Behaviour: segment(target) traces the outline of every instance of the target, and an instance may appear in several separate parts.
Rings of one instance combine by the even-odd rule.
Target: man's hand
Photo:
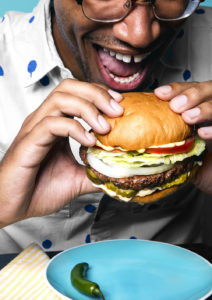
[[[172,83],[168,85],[157,88],[155,91],[156,96],[163,100],[170,101],[170,106],[173,111],[182,115],[182,117],[186,123],[190,125],[194,125],[198,124],[198,135],[202,138],[207,141],[208,154],[206,155],[206,159],[203,166],[193,181],[194,184],[203,191],[209,194],[212,194],[212,81],[208,81],[206,82]]]
[[[88,147],[95,145],[95,137],[85,130],[83,126],[76,120],[72,118],[76,116],[83,119],[96,132],[102,134],[109,132],[110,126],[100,113],[101,111],[111,117],[115,117],[119,116],[124,112],[118,101],[122,100],[122,96],[99,85],[68,79],[62,82],[49,96],[42,104],[39,108],[26,118],[19,133],[8,150],[0,166],[0,225],[1,227],[29,217],[46,215],[56,211],[63,207],[78,195],[95,191],[86,175],[85,168],[77,163],[71,152],[68,141],[68,137],[72,137],[81,144]]]

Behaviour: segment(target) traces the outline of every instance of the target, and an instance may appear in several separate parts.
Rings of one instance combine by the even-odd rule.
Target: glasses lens
[[[92,20],[96,21],[109,22],[114,22],[119,20],[123,18],[127,15],[130,10],[132,5],[131,0],[83,0],[82,7],[85,16]]]
[[[82,7],[85,16],[92,20],[102,22],[114,22],[118,21],[122,19],[129,13],[133,6],[139,5],[152,4],[155,15],[158,19],[165,20],[173,20],[185,18],[192,14],[199,4],[200,0],[147,0],[83,0]]]
[[[186,8],[188,6],[189,0],[158,0],[154,1],[154,7],[155,13],[159,18],[166,19],[176,19],[182,16],[183,15]]]

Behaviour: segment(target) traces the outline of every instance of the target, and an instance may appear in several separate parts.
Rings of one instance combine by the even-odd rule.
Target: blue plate
[[[104,295],[106,300],[190,300],[205,299],[212,294],[212,265],[200,256],[192,252],[173,245],[158,242],[138,240],[114,240],[88,244],[66,250],[53,258],[48,265],[46,271],[46,277],[49,284],[60,296],[63,295],[63,299],[85,300],[94,299],[80,293],[71,285],[70,278],[70,272],[75,265],[82,262],[87,262],[90,267],[87,274],[87,279],[98,283]]]

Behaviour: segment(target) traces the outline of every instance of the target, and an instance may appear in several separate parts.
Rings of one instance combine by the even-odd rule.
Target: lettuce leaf
[[[196,136],[195,138],[194,147],[188,152],[184,153],[180,153],[169,155],[165,154],[161,155],[148,153],[140,153],[136,151],[121,152],[115,151],[116,152],[111,152],[99,149],[91,148],[88,149],[88,152],[95,156],[102,161],[107,164],[112,165],[116,164],[125,167],[136,167],[152,165],[167,164],[173,164],[178,161],[182,161],[189,157],[198,156],[205,151],[206,145],[205,141],[200,138],[201,137]]]

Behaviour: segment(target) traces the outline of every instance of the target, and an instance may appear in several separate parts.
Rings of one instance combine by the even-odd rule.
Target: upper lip
[[[131,56],[142,54],[144,55],[149,53],[153,51],[145,50],[147,51],[142,50],[132,49],[121,47],[116,47],[104,44],[95,43],[96,46],[98,47],[98,46],[102,48],[106,48],[110,51],[112,51],[120,53],[124,55],[133,55]]]
[[[129,47],[129,44],[115,40],[113,44],[111,44],[107,42],[102,41],[98,41],[89,37],[90,42],[91,42],[97,47],[107,48],[110,51],[112,51],[120,53],[124,55],[132,55],[132,56],[141,54],[145,55],[146,54],[151,54],[151,55],[159,50],[165,43],[166,45],[166,36],[161,35],[160,38],[159,38],[151,43],[148,47],[144,48],[139,48]]]

